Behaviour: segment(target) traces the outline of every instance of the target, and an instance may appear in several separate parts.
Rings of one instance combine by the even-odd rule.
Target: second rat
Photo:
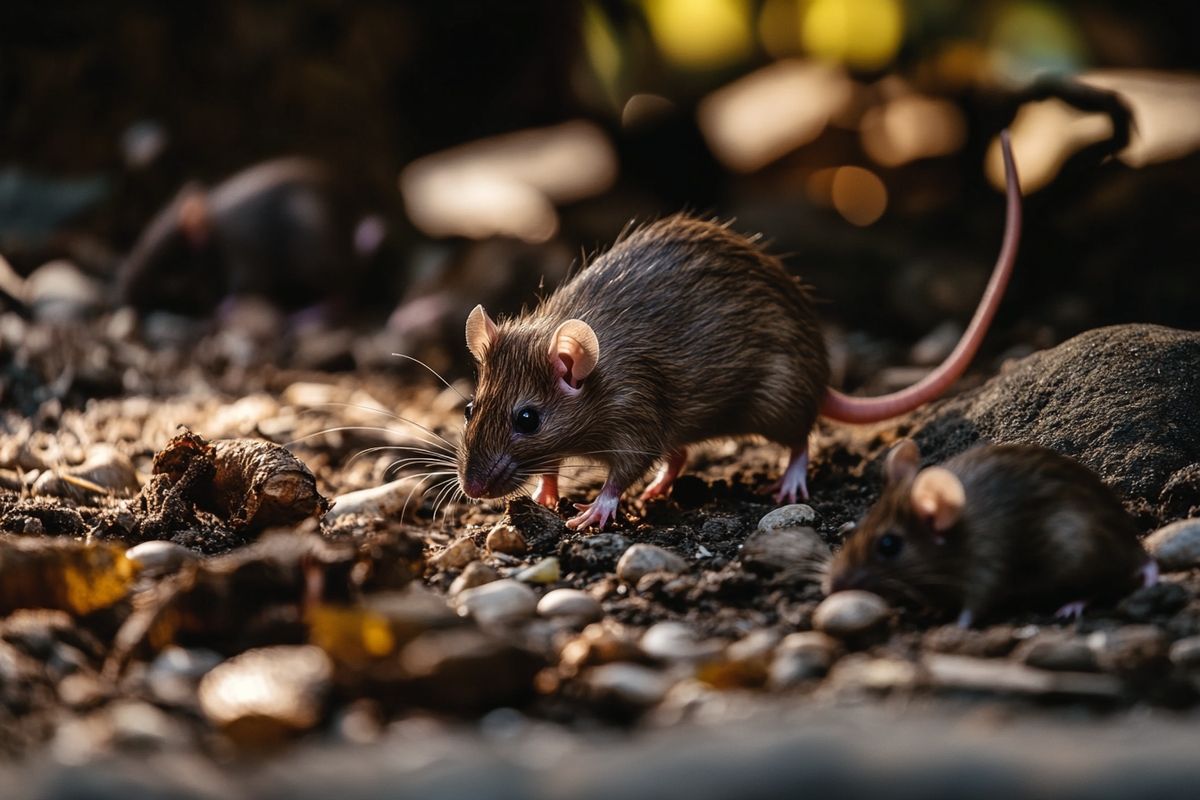
[[[819,413],[844,422],[874,422],[904,413],[940,395],[962,374],[981,342],[1013,269],[1020,229],[1020,194],[1007,131],[1000,134],[1006,174],[1007,214],[1003,244],[986,291],[965,334],[948,358],[923,380],[904,390],[877,398],[852,398],[828,387],[828,356],[811,292],[754,242],[716,223],[678,216],[637,229],[584,269],[531,312],[497,323],[478,305],[465,325],[468,346],[478,365],[478,382],[458,451],[458,478],[465,495],[477,499],[511,495],[530,479],[540,477],[536,500],[551,507],[557,503],[557,477],[562,461],[572,456],[598,460],[609,468],[599,496],[566,524],[573,528],[604,527],[615,514],[621,495],[661,457],[665,465],[642,497],[665,494],[684,465],[687,446],[709,439],[758,435],[791,447],[791,459],[776,489],[777,503],[807,496],[808,437]]]

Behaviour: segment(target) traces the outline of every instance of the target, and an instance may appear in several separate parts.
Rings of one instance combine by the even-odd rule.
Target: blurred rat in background
[[[1073,460],[1045,448],[1029,445],[981,445],[938,465],[920,469],[920,451],[913,441],[905,438],[892,447],[884,464],[886,483],[880,498],[848,537],[830,564],[824,588],[827,593],[851,589],[868,589],[901,601],[911,601],[959,612],[958,623],[965,628],[1001,607],[1056,608],[1062,617],[1079,616],[1088,602],[1114,600],[1139,586],[1157,582],[1158,567],[1143,549],[1133,522],[1115,495],[1094,473]]]

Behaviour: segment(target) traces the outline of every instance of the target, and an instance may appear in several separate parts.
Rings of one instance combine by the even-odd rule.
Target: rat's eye
[[[470,421],[473,415],[474,411],[474,404],[472,400],[465,405],[464,414],[466,421]]]
[[[886,533],[876,541],[876,550],[881,557],[888,558],[895,558],[903,549],[904,545],[904,541],[901,536],[893,533]]]
[[[533,434],[538,430],[540,423],[540,418],[537,410],[531,407],[525,407],[518,410],[514,416],[514,428],[518,433],[525,434]]]

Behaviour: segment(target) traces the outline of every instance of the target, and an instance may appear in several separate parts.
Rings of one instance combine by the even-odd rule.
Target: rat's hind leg
[[[559,496],[558,489],[558,477],[557,466],[553,471],[546,472],[541,475],[533,496],[534,502],[552,509],[557,509]]]
[[[681,471],[686,462],[687,456],[687,447],[681,447],[666,454],[663,465],[653,482],[646,487],[641,496],[642,501],[665,495],[670,489],[674,481]]]
[[[795,503],[798,499],[809,500],[809,492],[807,488],[807,471],[809,462],[807,438],[802,446],[791,448],[790,459],[788,465],[779,481],[773,488],[775,492],[774,499],[776,503]]]

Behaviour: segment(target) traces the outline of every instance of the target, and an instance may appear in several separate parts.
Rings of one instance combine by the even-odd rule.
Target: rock
[[[110,690],[94,673],[87,671],[81,671],[64,676],[58,683],[56,688],[59,698],[63,704],[75,710],[82,710],[94,708],[107,698]]]
[[[1123,617],[1133,622],[1144,623],[1151,622],[1160,616],[1171,616],[1188,605],[1192,595],[1184,585],[1165,580],[1161,580],[1153,585],[1138,588],[1119,602],[1118,610]]]
[[[503,579],[462,591],[456,598],[456,604],[460,614],[469,615],[480,625],[488,625],[508,623],[530,617],[535,614],[538,600],[536,595],[527,585],[512,579]]]
[[[269,747],[291,736],[315,727],[324,714],[326,698],[332,686],[333,664],[324,651],[312,645],[280,646],[251,649],[222,663],[207,673],[200,683],[198,693],[200,707],[206,718],[240,745],[252,748]]]
[[[781,689],[824,676],[835,661],[840,647],[836,640],[820,632],[810,631],[791,633],[781,641],[776,649],[769,668],[768,683],[771,688]]]
[[[499,580],[499,575],[495,569],[479,561],[474,561],[467,565],[462,572],[452,583],[449,589],[449,594],[455,596],[466,590]]]
[[[826,598],[817,608],[813,620],[813,625],[817,630],[839,638],[852,638],[869,632],[886,622],[890,614],[890,608],[883,599],[872,593],[859,590],[849,590],[835,593]]]
[[[919,671],[917,665],[904,659],[885,657],[872,657],[864,655],[857,655],[844,658],[838,661],[830,673],[827,682],[837,692],[885,692],[910,689],[918,683]]]
[[[619,559],[629,546],[625,537],[615,533],[598,533],[582,539],[564,540],[560,543],[558,555],[563,568],[569,571],[588,573],[603,573],[614,572]]]
[[[153,540],[144,542],[126,550],[125,557],[136,565],[141,574],[156,577],[177,572],[186,565],[197,562],[201,555],[190,549],[169,541]]]
[[[469,535],[455,541],[440,553],[429,560],[430,565],[440,570],[455,569],[461,569],[473,561],[477,560],[479,553],[474,541]]]
[[[757,526],[759,531],[768,531],[793,528],[805,528],[810,526],[817,520],[817,515],[814,509],[806,504],[793,504],[776,508],[761,518]]]
[[[1192,470],[1200,444],[1200,368],[1200,334],[1151,325],[1122,325],[1089,330],[1054,348],[1031,355],[981,387],[924,407],[896,422],[918,441],[927,462],[939,463],[982,440],[1000,444],[1017,442],[1042,445],[1080,461],[1095,472],[1133,507],[1158,508],[1165,499],[1159,496],[1176,474]]]
[[[752,632],[741,639],[729,645],[726,651],[726,656],[733,661],[750,661],[768,659],[783,636],[775,629],[759,629]]]
[[[328,523],[350,514],[358,514],[373,517],[402,519],[414,515],[422,503],[424,495],[420,476],[408,476],[379,486],[351,492],[334,498],[330,509],[324,517]]]
[[[81,502],[94,501],[96,497],[110,496],[127,497],[137,493],[141,487],[135,469],[128,456],[107,445],[94,448],[85,462],[77,466],[43,472],[31,487],[34,495],[61,497]]]
[[[1177,521],[1163,527],[1153,533],[1144,540],[1145,547],[1158,563],[1161,569],[1166,572],[1185,571],[1200,565],[1200,518],[1194,518]]]
[[[755,531],[746,541],[741,551],[741,561],[751,570],[769,573],[796,570],[808,577],[830,558],[830,549],[811,527],[779,528]]]
[[[541,598],[537,605],[537,614],[547,617],[566,617],[579,622],[590,622],[603,618],[603,610],[599,602],[588,593],[578,589],[560,588],[549,592]]]
[[[1172,663],[1178,666],[1193,670],[1200,667],[1200,636],[1191,636],[1177,641],[1172,644],[1169,651],[1169,657]]]
[[[103,305],[103,288],[98,281],[86,275],[72,263],[64,260],[50,261],[36,269],[24,280],[25,299],[39,320],[53,322],[66,322],[79,320],[91,316]]]
[[[597,700],[604,701],[615,701],[631,706],[644,708],[654,705],[662,700],[671,686],[671,681],[661,673],[648,667],[624,662],[601,665],[590,669],[586,676],[586,684]]]
[[[640,641],[640,647],[647,656],[662,661],[696,661],[717,657],[724,649],[724,643],[716,640],[703,641],[698,638],[694,630],[684,623],[667,621],[652,625],[643,635]]]
[[[557,558],[547,557],[513,575],[515,579],[527,583],[542,585],[556,583],[561,578],[561,569]]]
[[[633,639],[628,630],[619,624],[607,620],[589,625],[575,638],[566,643],[559,653],[560,665],[569,671],[575,670],[587,666],[623,661],[634,661],[643,659],[644,655]]]
[[[108,706],[105,711],[112,727],[112,744],[118,748],[145,752],[150,751],[179,750],[191,745],[192,738],[186,727],[177,719],[149,703],[132,700],[122,700]]]
[[[195,648],[187,649],[172,645],[165,648],[148,667],[145,678],[146,684],[154,700],[162,704],[187,707],[195,706],[197,700],[197,685],[206,674],[222,662],[222,655],[210,650]]]
[[[1054,671],[1094,672],[1099,668],[1095,653],[1083,637],[1066,637],[1046,636],[1035,638],[1021,645],[1014,653],[1014,657],[1030,667]]]
[[[678,555],[655,545],[639,543],[631,546],[621,555],[616,567],[616,574],[624,581],[635,584],[645,575],[652,572],[662,572],[677,574],[686,570],[688,566],[687,562]]]
[[[924,681],[934,689],[1028,695],[1072,695],[1112,699],[1121,696],[1121,682],[1113,676],[1099,674],[1042,670],[1007,660],[981,659],[965,656],[938,654],[925,654],[921,663]]]
[[[1127,674],[1160,669],[1167,664],[1169,645],[1165,632],[1153,625],[1126,625],[1110,631],[1099,631],[1091,634],[1086,641],[1094,652],[1100,665],[1104,670]]]
[[[544,661],[527,651],[472,627],[466,626],[455,629],[426,632],[412,640],[400,653],[399,662],[413,700],[421,705],[463,713],[478,713],[498,706],[519,705],[527,701],[533,690],[534,677],[544,665]]]
[[[517,556],[524,555],[528,549],[527,543],[522,533],[510,524],[502,522],[496,524],[488,534],[485,543],[487,550]]]

